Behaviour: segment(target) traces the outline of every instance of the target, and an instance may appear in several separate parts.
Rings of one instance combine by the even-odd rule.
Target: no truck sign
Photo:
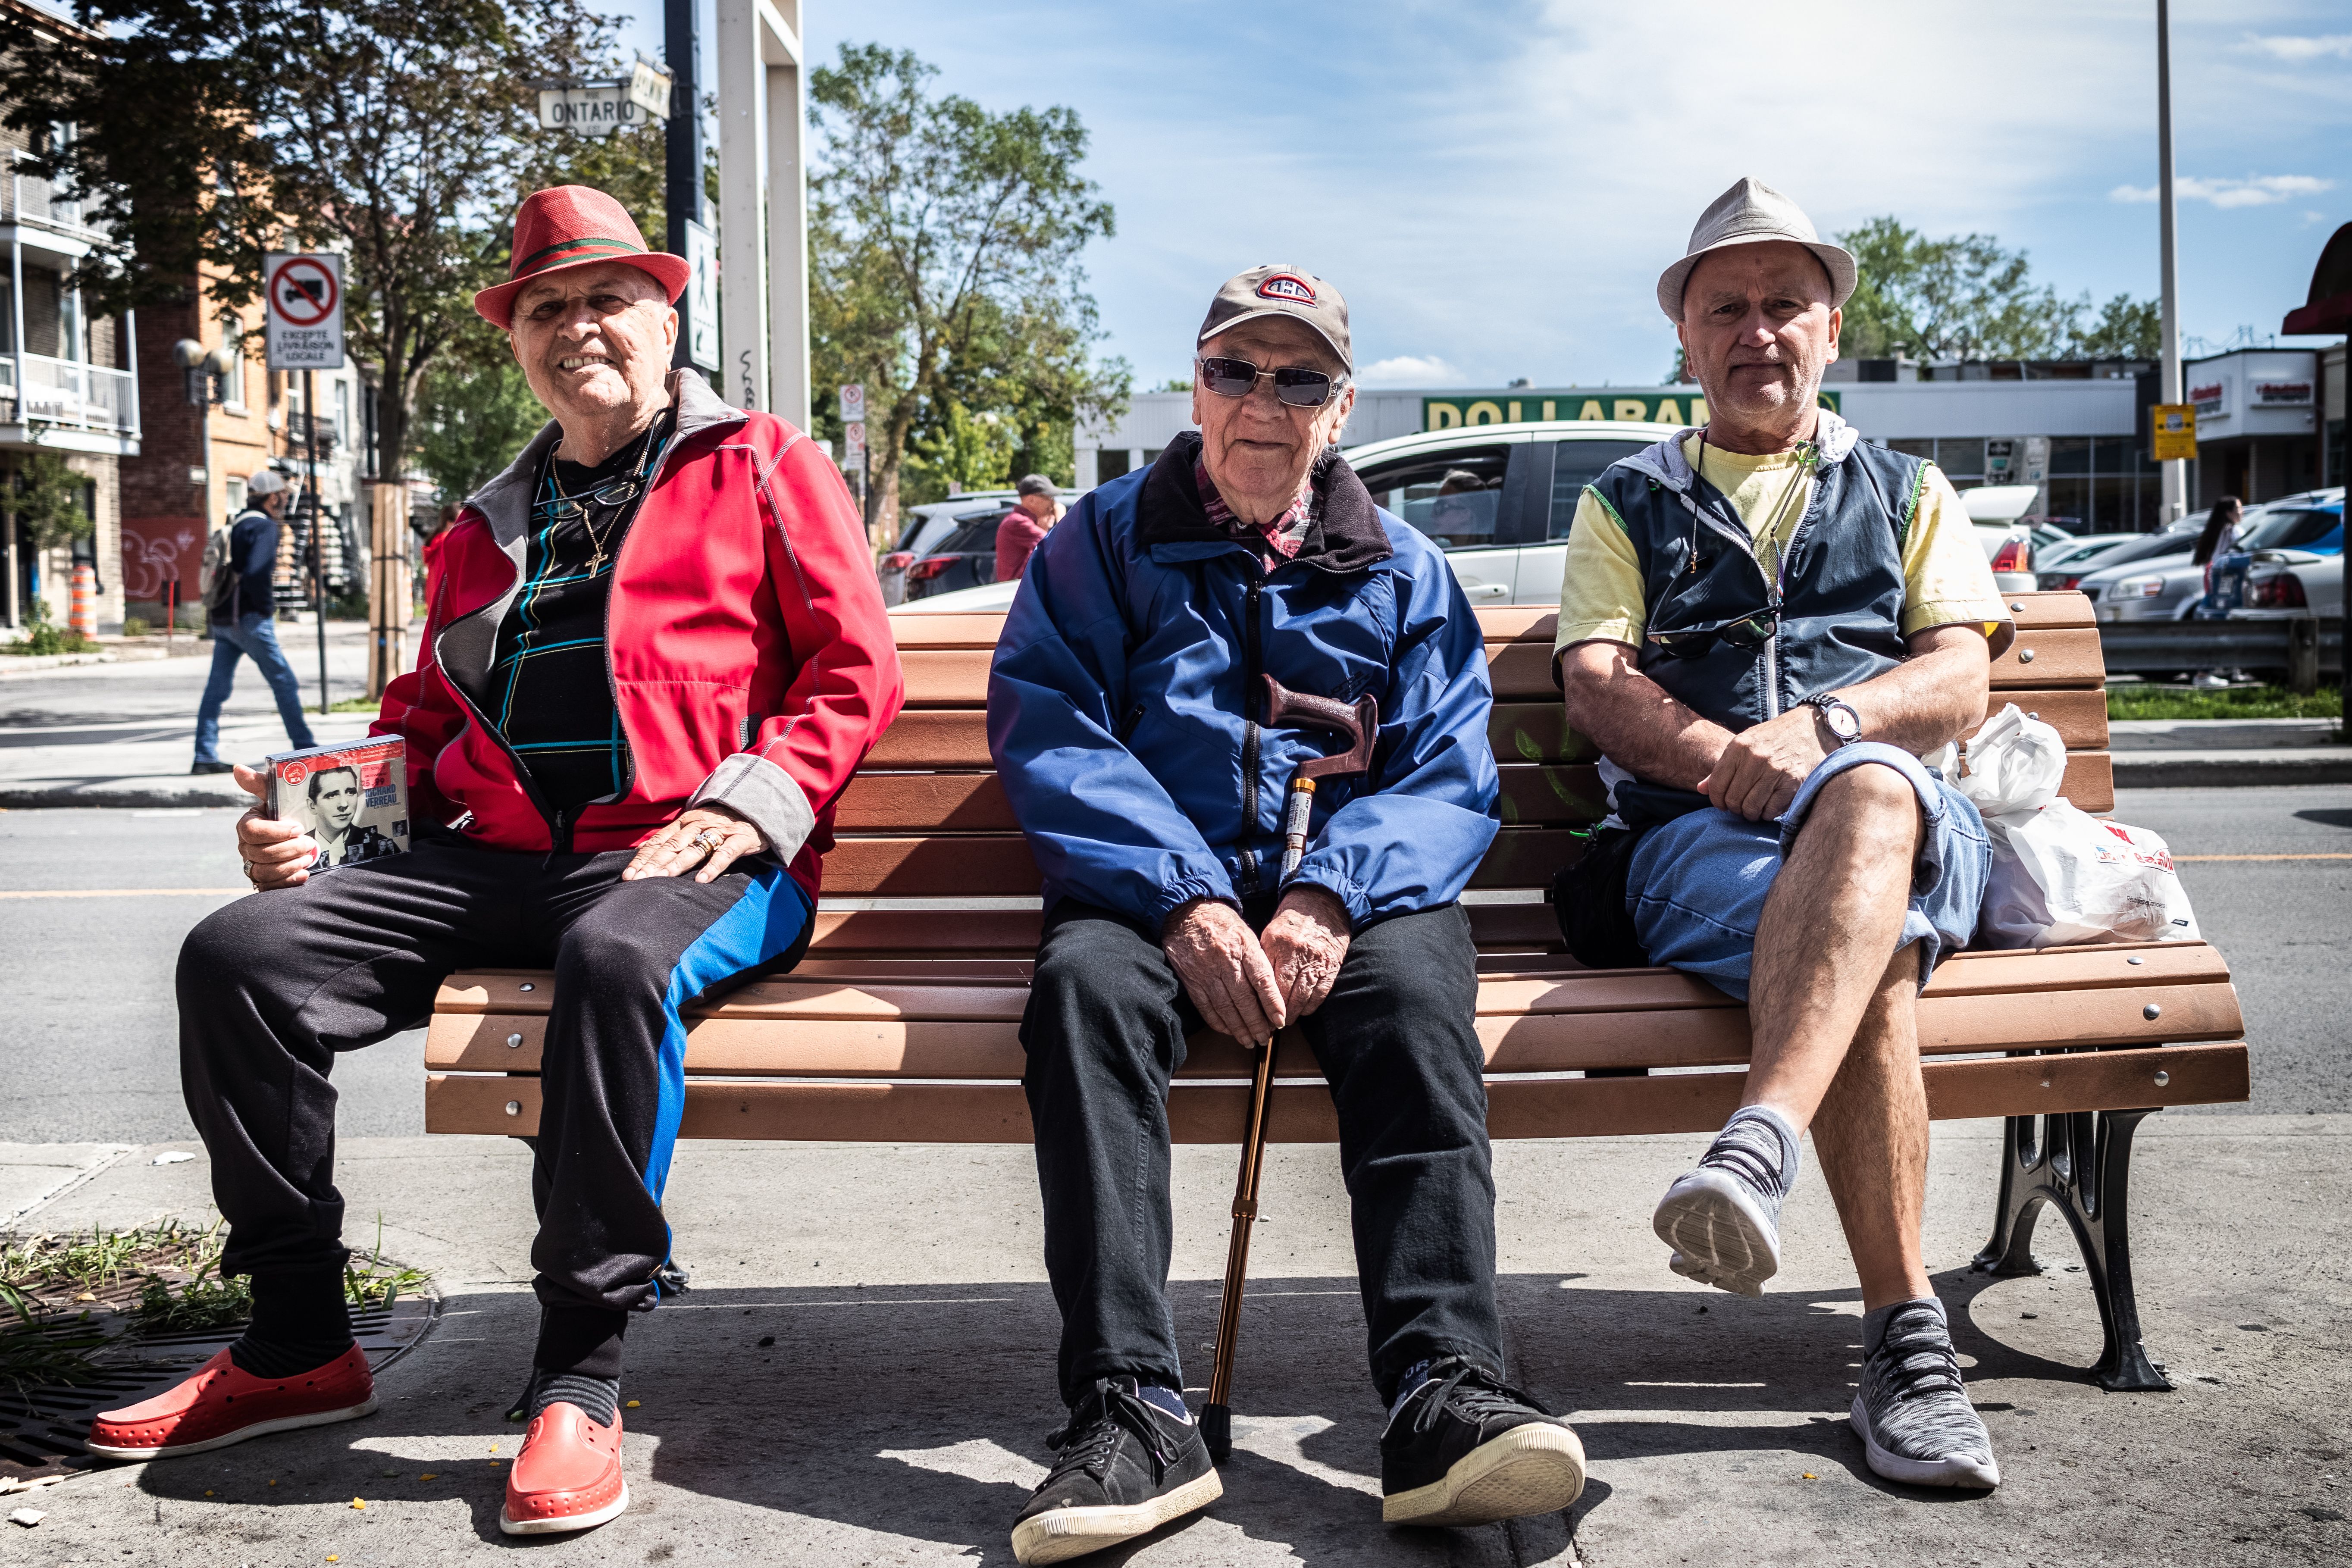
[[[267,312],[267,363],[270,370],[336,370],[344,365],[343,295],[340,255],[270,253],[265,257],[265,291]]]

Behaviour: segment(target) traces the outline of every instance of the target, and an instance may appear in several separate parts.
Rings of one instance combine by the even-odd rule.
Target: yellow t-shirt
[[[1983,629],[1997,657],[2013,637],[2012,620],[1957,491],[1932,463],[1927,469],[1916,512],[1901,550],[1906,596],[1898,624],[1905,637],[1944,625],[1971,624]],[[1647,624],[1644,583],[1638,556],[1625,528],[1590,487],[1580,499],[1566,552],[1555,656],[1574,643],[1605,639],[1640,647]],[[1727,497],[1750,531],[1759,564],[1769,578],[1797,523],[1810,506],[1816,481],[1813,451],[1810,443],[1795,451],[1756,456],[1728,452],[1709,444],[1704,450],[1704,477]],[[1685,438],[1685,458],[1696,465],[1702,456],[1696,434]]]

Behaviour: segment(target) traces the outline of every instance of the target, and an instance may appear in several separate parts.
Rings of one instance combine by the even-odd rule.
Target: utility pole
[[[2168,0],[2157,0],[2159,169],[2160,270],[2160,404],[2178,405],[2184,401],[2176,237],[2176,210],[2169,55]],[[2176,522],[2189,511],[2187,463],[2174,459],[2161,464],[2161,523]]]
[[[698,70],[698,0],[666,0],[665,55],[672,80],[671,111],[666,128],[666,248],[675,255],[695,258],[688,224],[708,228],[703,174],[705,153]],[[677,303],[681,320],[672,363],[680,369],[691,365],[690,348],[697,326],[708,333],[715,323],[696,321],[693,312],[707,307],[691,283]]]
[[[320,711],[322,716],[331,712],[328,666],[325,584],[323,574],[323,534],[325,516],[319,490],[318,466],[318,422],[313,370],[303,370],[304,416],[308,439],[308,467],[307,497],[310,517],[310,556],[319,655]]]

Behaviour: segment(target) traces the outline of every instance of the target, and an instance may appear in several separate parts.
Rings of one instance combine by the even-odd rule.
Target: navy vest
[[[1720,638],[1701,658],[1677,658],[1644,637],[1638,653],[1639,670],[1695,712],[1736,732],[1780,714],[1810,696],[1858,684],[1895,668],[1906,655],[1899,621],[1906,595],[1901,556],[1929,467],[1925,459],[1860,442],[1852,428],[1824,409],[1817,434],[1819,456],[1813,494],[1783,553],[1778,631],[1759,648],[1743,650]],[[1689,467],[1680,435],[1612,465],[1591,488],[1633,542],[1643,574],[1648,633],[1713,625],[1767,609],[1776,598],[1754,553],[1750,533],[1728,498]],[[1636,826],[1669,819],[1707,805],[1703,795],[1619,773],[1612,799],[1619,816]]]

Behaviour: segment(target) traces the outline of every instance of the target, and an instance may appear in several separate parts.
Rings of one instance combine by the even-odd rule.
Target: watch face
[[[1860,728],[1857,716],[1850,707],[1840,705],[1826,709],[1826,715],[1832,732],[1843,739],[1851,740],[1858,737]]]

